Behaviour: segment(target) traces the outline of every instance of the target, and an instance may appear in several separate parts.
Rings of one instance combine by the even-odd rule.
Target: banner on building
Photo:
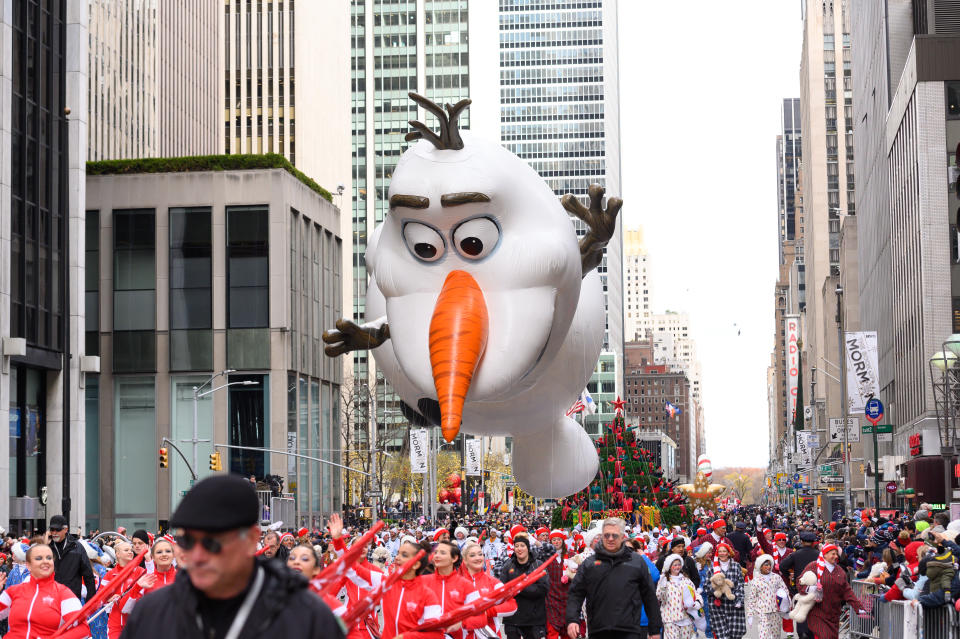
[[[428,459],[428,435],[426,429],[416,429],[410,431],[410,454],[411,472],[415,474],[422,474],[427,473]]]
[[[785,315],[784,320],[784,339],[785,367],[787,398],[787,409],[786,420],[788,424],[793,423],[795,416],[798,389],[799,361],[800,315]]]
[[[867,402],[879,394],[879,378],[877,336],[875,331],[845,332],[845,341],[847,376],[848,414],[863,413]]]
[[[800,466],[811,466],[813,462],[812,450],[809,445],[808,433],[796,433],[796,450],[795,461]]]
[[[465,474],[469,476],[478,476],[481,472],[481,439],[477,438],[465,441]]]

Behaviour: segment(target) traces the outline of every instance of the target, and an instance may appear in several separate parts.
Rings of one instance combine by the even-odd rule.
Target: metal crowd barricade
[[[923,639],[952,639],[960,636],[960,628],[958,628],[958,615],[953,605],[946,605],[934,608],[922,608],[922,622],[918,624],[918,628],[922,623],[923,635]]]
[[[880,610],[884,603],[882,596],[879,592],[879,585],[870,582],[854,580],[851,584],[854,594],[866,604],[870,614],[870,617],[861,617],[854,612],[848,613],[849,635],[852,639],[879,638],[879,618]],[[846,633],[841,632],[841,637]]]
[[[848,607],[850,623],[849,634],[845,635],[841,626],[841,637],[848,636],[852,639],[960,639],[960,617],[952,605],[946,605],[933,608],[924,608],[915,602],[901,601],[885,601],[879,587],[875,584],[863,581],[852,581],[851,586],[855,595],[865,603],[870,616],[862,617]]]

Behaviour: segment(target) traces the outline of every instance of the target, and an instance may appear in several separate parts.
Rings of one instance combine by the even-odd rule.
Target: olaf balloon
[[[521,488],[537,497],[563,497],[585,488],[599,469],[595,447],[582,427],[564,414],[588,382],[601,348],[605,322],[600,278],[596,271],[605,246],[614,233],[621,200],[611,197],[603,208],[604,188],[591,185],[589,209],[570,194],[559,200],[539,175],[518,157],[499,145],[458,130],[457,119],[470,100],[443,108],[414,93],[409,96],[439,120],[438,133],[414,120],[407,141],[418,140],[400,157],[389,186],[389,212],[370,237],[365,258],[370,277],[366,301],[366,322],[360,326],[344,318],[322,336],[329,356],[369,347],[388,381],[403,400],[402,410],[413,425],[439,425],[447,442],[461,431],[477,435],[510,435],[513,439],[513,472]],[[567,211],[581,219],[589,229],[579,243]]]

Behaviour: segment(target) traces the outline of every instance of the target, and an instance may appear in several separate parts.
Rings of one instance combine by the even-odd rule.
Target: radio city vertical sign
[[[800,352],[798,343],[800,338],[800,315],[785,315],[784,320],[785,325],[784,336],[785,342],[784,346],[786,369],[787,403],[787,419],[788,423],[793,421],[797,407],[797,400],[799,369],[800,364],[799,357]]]
[[[876,331],[863,331],[859,332],[846,332],[844,337],[846,354],[848,405],[850,414],[863,412],[867,401],[879,394],[879,379],[877,337]]]

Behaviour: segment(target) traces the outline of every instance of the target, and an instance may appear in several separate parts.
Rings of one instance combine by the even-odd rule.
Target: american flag
[[[665,404],[665,411],[670,418],[673,418],[677,415],[682,414],[681,408],[675,405],[668,401]]]
[[[569,417],[573,414],[583,412],[586,408],[583,399],[582,394],[573,405],[566,411],[565,416]]]

